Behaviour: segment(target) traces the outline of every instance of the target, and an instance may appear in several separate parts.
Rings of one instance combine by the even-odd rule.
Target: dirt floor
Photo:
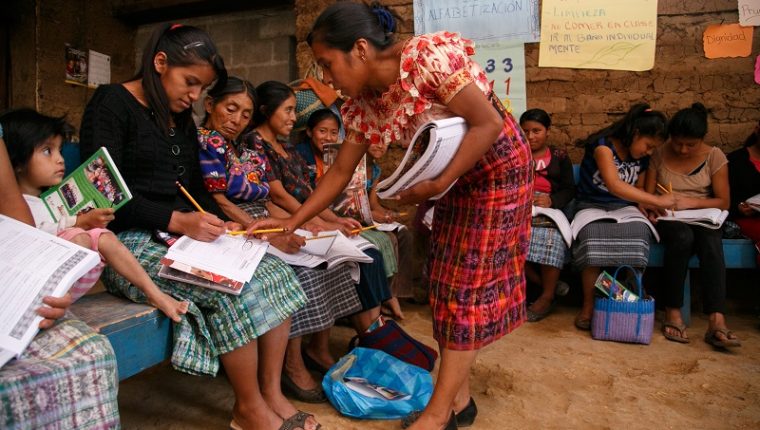
[[[666,341],[657,330],[650,346],[593,341],[588,332],[577,331],[571,323],[578,308],[561,307],[540,323],[527,323],[510,335],[482,351],[471,373],[475,399],[480,412],[472,429],[552,429],[567,428],[590,429],[760,429],[760,320],[754,314],[729,315],[729,325],[741,338],[743,346],[731,352],[717,352],[701,340],[708,323],[703,316],[695,313],[689,332],[693,343],[684,345]],[[123,426],[127,429],[227,429],[233,398],[232,390],[223,376],[212,378],[188,376],[163,365],[123,382],[120,386],[119,400]],[[312,405],[295,402],[297,407],[315,414],[325,429],[399,429],[399,421],[360,421],[342,417],[328,404]],[[406,319],[402,326],[422,340],[432,345],[430,315],[426,305],[404,305]],[[337,354],[352,334],[349,328],[336,327],[332,344]]]

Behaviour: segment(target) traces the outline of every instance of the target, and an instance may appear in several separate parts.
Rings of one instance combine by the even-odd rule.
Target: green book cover
[[[117,210],[131,199],[132,195],[106,148],[102,147],[64,179],[61,183],[50,188],[41,194],[41,198],[45,203],[52,217],[57,221],[64,215],[72,216],[96,208],[107,208],[111,207]]]

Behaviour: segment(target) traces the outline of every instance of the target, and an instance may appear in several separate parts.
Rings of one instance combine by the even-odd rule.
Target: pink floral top
[[[482,68],[469,57],[475,53],[472,41],[462,38],[459,34],[445,31],[413,37],[405,42],[401,55],[400,78],[380,97],[365,93],[347,101],[342,107],[341,111],[347,130],[347,141],[372,144],[397,142],[406,147],[419,126],[431,120],[455,116],[445,105],[467,85],[473,82],[486,94],[491,93],[491,86]]]

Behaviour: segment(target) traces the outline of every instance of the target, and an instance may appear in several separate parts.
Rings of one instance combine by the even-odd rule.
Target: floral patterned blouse
[[[198,131],[198,140],[200,147],[199,156],[204,185],[209,192],[224,192],[226,197],[236,201],[253,201],[265,198],[269,195],[269,186],[266,175],[267,164],[262,150],[256,151],[256,148],[240,148],[238,156],[233,145],[228,142],[219,132],[200,127]]]
[[[255,129],[245,137],[243,144],[246,148],[261,148],[258,152],[266,156],[266,175],[271,180],[277,180],[281,181],[284,189],[301,203],[302,203],[309,197],[313,190],[309,177],[309,169],[305,161],[293,145],[285,141],[280,142],[288,155],[288,158],[282,157]]]
[[[469,57],[475,53],[472,41],[463,38],[457,33],[443,31],[414,37],[405,42],[401,54],[400,77],[387,91],[379,96],[365,93],[347,101],[340,109],[347,129],[347,138],[349,142],[373,144],[399,142],[404,147],[408,146],[414,133],[420,125],[432,120],[455,116],[445,105],[467,85],[473,82],[487,95],[491,93],[492,89],[485,73],[479,65]]]

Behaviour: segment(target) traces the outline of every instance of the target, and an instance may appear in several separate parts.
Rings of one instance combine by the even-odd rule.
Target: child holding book
[[[709,324],[703,340],[716,347],[735,347],[740,345],[738,338],[727,328],[725,318],[725,300],[726,288],[725,267],[722,243],[722,230],[676,221],[658,221],[654,215],[650,219],[655,223],[665,249],[663,285],[664,289],[665,318],[662,325],[662,333],[666,339],[681,343],[690,342],[680,309],[684,304],[684,284],[690,257],[696,253],[700,262],[702,303],[704,312],[709,315]],[[678,209],[718,208],[726,211],[729,207],[728,159],[720,149],[704,142],[708,130],[707,109],[700,103],[694,103],[691,107],[679,110],[668,123],[669,141],[654,151],[651,157],[651,172],[646,179],[646,192],[663,194],[674,193],[679,195]]]
[[[555,147],[546,145],[552,118],[543,109],[529,109],[520,116],[520,125],[528,138],[535,166],[535,176],[533,205],[546,208],[562,209],[575,197],[575,186],[572,164],[566,152]],[[540,215],[533,217],[530,246],[526,260],[526,278],[541,285],[542,293],[537,300],[530,305],[527,310],[529,322],[536,322],[546,317],[552,310],[556,287],[562,283],[559,279],[561,269],[564,265],[568,249],[562,235],[554,222],[548,217]]]
[[[105,227],[113,218],[113,208],[93,209],[86,213],[71,217],[63,217],[57,224],[39,196],[46,188],[60,183],[64,175],[64,164],[61,152],[62,138],[66,124],[63,119],[46,116],[30,109],[20,109],[5,113],[0,118],[5,130],[9,153],[19,187],[29,207],[39,229],[99,252],[102,260],[144,292],[150,304],[158,308],[174,321],[179,322],[182,314],[187,313],[188,302],[179,302],[159,289],[123,244]],[[80,298],[96,283],[104,266],[103,262],[72,285],[70,291],[73,300]]]
[[[636,104],[618,121],[578,142],[577,145],[586,148],[580,168],[576,222],[585,209],[599,209],[610,211],[636,205],[646,208],[663,209],[677,207],[678,202],[675,194],[655,195],[645,192],[644,187],[649,156],[656,147],[662,144],[667,136],[665,114],[652,110],[648,104]],[[574,323],[577,328],[588,331],[591,327],[595,288],[594,283],[603,267],[613,267],[624,265],[641,268],[647,266],[649,255],[649,245],[652,235],[645,219],[641,222],[610,223],[602,221],[590,222],[581,228],[572,246],[573,265],[582,271],[583,306]]]
[[[36,309],[37,314],[44,318],[39,324],[40,331],[32,340],[20,356],[0,367],[0,420],[4,428],[71,428],[73,423],[87,423],[93,428],[119,428],[120,423],[117,399],[118,383],[116,357],[108,339],[83,322],[70,318],[71,314],[67,312],[72,303],[71,293],[60,297],[47,296],[42,299],[42,305]],[[0,124],[0,214],[33,226],[34,219],[20,192],[6,149],[3,127]],[[34,393],[34,400],[30,399],[30,393]]]

